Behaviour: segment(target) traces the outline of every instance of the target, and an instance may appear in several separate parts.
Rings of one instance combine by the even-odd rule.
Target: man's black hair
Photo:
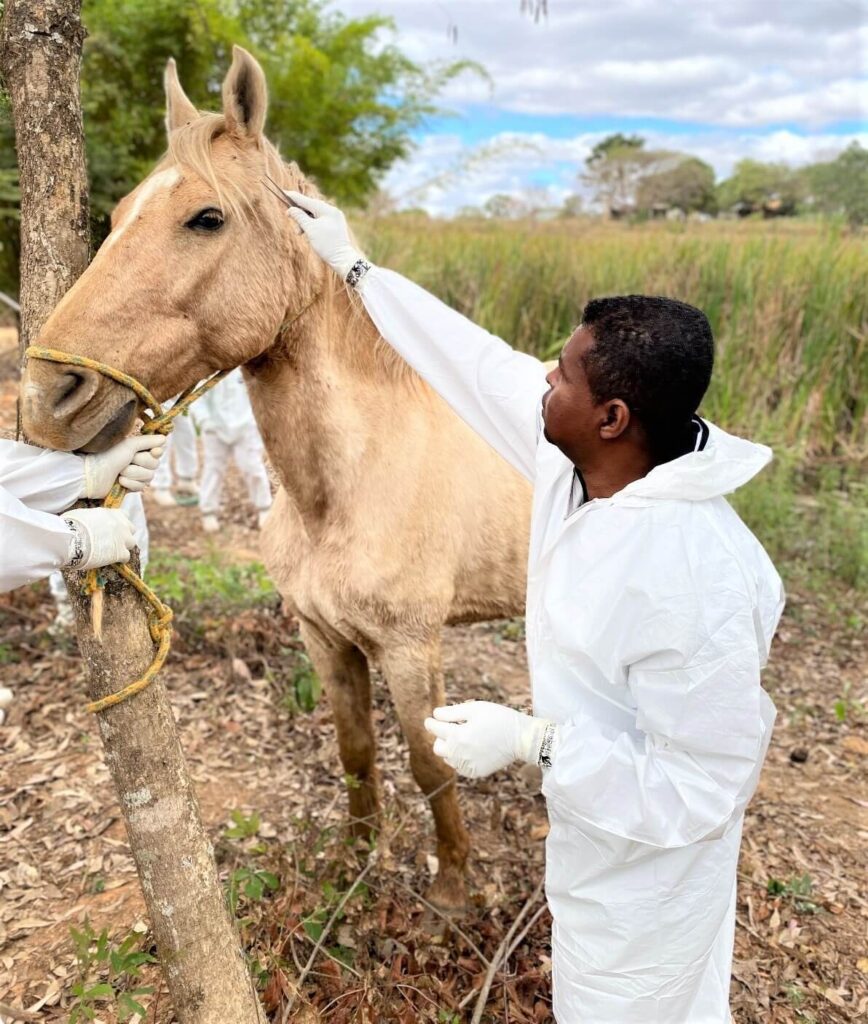
[[[598,404],[615,398],[624,401],[643,428],[653,457],[659,463],[689,451],[690,423],[710,382],[713,363],[713,338],[709,322],[702,311],[686,303],[662,297],[630,295],[595,299],[586,304],[581,323],[592,331],[594,342],[582,359],[593,399]]]

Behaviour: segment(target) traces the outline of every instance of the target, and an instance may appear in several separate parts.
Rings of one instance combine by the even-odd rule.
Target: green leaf
[[[83,998],[89,1000],[105,999],[110,998],[114,995],[114,991],[111,985],[107,983],[101,983],[91,987],[84,992]]]
[[[118,999],[118,1012],[120,1020],[127,1020],[135,1014],[139,1014],[143,1019],[146,1015],[146,1011],[145,1007],[132,997],[131,993],[122,993]]]
[[[264,891],[264,885],[260,878],[254,875],[249,878],[245,884],[244,889],[245,894],[251,899],[257,901],[262,898]]]

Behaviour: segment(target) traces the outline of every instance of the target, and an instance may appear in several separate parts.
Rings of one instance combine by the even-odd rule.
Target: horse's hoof
[[[426,894],[426,900],[440,911],[449,916],[459,916],[468,910],[470,906],[465,883],[463,878],[458,879],[438,876],[432,883]]]

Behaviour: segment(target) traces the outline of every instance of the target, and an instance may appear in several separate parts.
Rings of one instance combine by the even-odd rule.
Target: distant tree
[[[637,187],[641,178],[658,159],[659,154],[646,150],[644,139],[636,135],[626,136],[618,132],[602,140],[593,149],[586,161],[586,169],[580,179],[592,189],[596,201],[611,211],[630,207],[635,204]]]
[[[770,200],[778,200],[785,207],[794,207],[804,196],[803,177],[784,163],[765,163],[746,158],[736,164],[732,176],[721,183],[717,190],[717,199],[721,209],[730,209],[740,204],[757,210]]]
[[[530,212],[528,206],[521,198],[507,194],[494,194],[483,205],[483,213],[488,217],[494,219],[518,219]]]
[[[833,161],[811,165],[804,170],[804,176],[814,208],[822,212],[844,215],[850,227],[855,228],[868,224],[868,151],[855,140]]]
[[[564,219],[579,217],[583,212],[583,200],[581,196],[577,194],[573,194],[566,197],[562,204],[559,216]]]
[[[641,177],[637,186],[636,205],[645,211],[657,205],[680,208],[686,212],[713,212],[716,208],[715,173],[712,167],[698,158],[678,153],[673,153],[658,161],[661,169],[653,170]]]

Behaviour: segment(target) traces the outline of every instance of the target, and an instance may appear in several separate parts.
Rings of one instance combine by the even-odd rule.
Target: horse
[[[184,93],[172,59],[165,71],[167,151],[149,175],[115,207],[110,232],[85,272],[59,302],[35,343],[97,360],[138,379],[161,401],[217,371],[242,366],[257,422],[280,486],[262,533],[263,561],[293,616],[331,707],[347,786],[351,830],[367,836],[376,828],[379,805],[371,699],[371,667],[378,667],[386,681],[409,751],[411,771],[433,809],[439,867],[427,897],[440,908],[457,909],[466,905],[466,863],[470,849],[451,769],[435,754],[422,722],[445,698],[441,659],[442,626],[516,615],[524,609],[531,487],[466,426],[381,338],[354,293],[319,260],[262,181],[267,174],[285,188],[319,194],[294,163],[285,163],[264,134],[268,92],[262,67],[248,52],[237,46],[222,88],[222,113],[199,112]],[[132,389],[89,368],[30,359],[21,382],[22,425],[31,441],[60,450],[99,452],[132,431],[142,408]]]

